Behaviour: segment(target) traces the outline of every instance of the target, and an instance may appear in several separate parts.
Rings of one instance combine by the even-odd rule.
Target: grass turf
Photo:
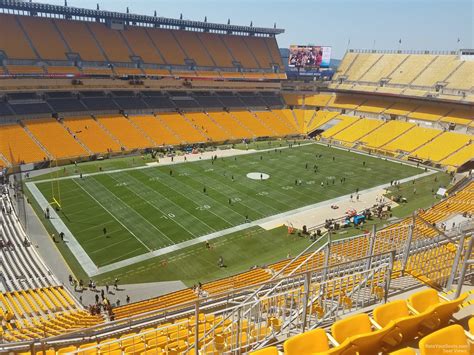
[[[62,208],[61,217],[94,262],[99,266],[105,265],[226,228],[244,223],[246,216],[254,220],[354,192],[357,188],[361,190],[420,173],[421,169],[319,145],[310,145],[274,151],[260,152],[244,156],[221,158],[214,162],[204,161],[161,167],[101,174],[78,179],[59,180]],[[38,187],[48,200],[52,200],[52,184],[48,182],[37,182]],[[271,175],[269,180],[262,181],[247,179],[246,174],[253,171],[263,172]],[[102,162],[112,169],[111,161]],[[301,185],[295,185],[295,180],[301,180]],[[347,178],[344,183],[339,182],[342,177]],[[101,230],[105,227],[107,231],[105,236]]]

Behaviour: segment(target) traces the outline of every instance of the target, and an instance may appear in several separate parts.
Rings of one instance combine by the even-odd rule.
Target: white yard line
[[[114,219],[121,225],[133,236],[149,251],[151,251],[151,249],[138,238],[130,229],[117,218],[101,203],[92,195],[85,189],[79,184],[74,180],[71,180],[78,186],[90,197],[103,209]]]
[[[222,230],[189,240],[156,250],[152,252],[127,259],[98,268],[97,273],[89,276],[94,276],[109,272],[147,260],[159,256],[165,255],[197,244],[201,244],[207,241],[215,239],[249,228],[254,227],[277,220],[280,220],[296,214],[314,209],[323,206],[329,206],[338,202],[347,200],[350,198],[350,194],[340,196],[335,198],[281,213],[268,217]],[[434,174],[436,171],[429,171],[424,173],[398,180],[402,183]],[[383,189],[390,187],[390,183],[386,183],[381,185],[364,190],[358,192],[362,195],[371,192]]]

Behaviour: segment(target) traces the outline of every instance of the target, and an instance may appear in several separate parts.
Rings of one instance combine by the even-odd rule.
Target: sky
[[[461,48],[474,48],[473,35],[474,2],[469,0],[289,0],[69,0],[67,5],[95,9],[98,1],[102,10],[125,11],[128,5],[131,13],[152,15],[155,9],[159,16],[177,18],[182,14],[184,19],[203,20],[206,15],[209,22],[226,23],[229,17],[233,25],[249,25],[252,20],[254,26],[271,27],[276,23],[278,28],[285,28],[285,33],[277,37],[279,47],[287,47],[292,44],[308,44],[332,46],[333,58],[341,59],[348,48],[359,49],[445,50],[453,50]],[[39,2],[64,5],[64,0],[35,0]]]

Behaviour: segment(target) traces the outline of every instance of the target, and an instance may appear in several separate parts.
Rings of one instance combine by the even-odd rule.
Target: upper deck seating
[[[130,62],[130,56],[134,53],[131,53],[122,38],[120,32],[113,30],[109,28],[104,24],[98,23],[87,23],[87,26],[90,30],[110,61],[119,62]]]
[[[231,53],[233,57],[236,61],[241,63],[244,68],[259,68],[259,66],[250,50],[248,48],[244,40],[241,36],[229,36],[219,35]]]
[[[4,50],[8,58],[15,59],[37,59],[37,56],[31,47],[23,31],[17,21],[17,17],[13,15],[0,14],[0,33],[3,33],[0,37],[0,49]]]
[[[130,48],[131,48],[135,55],[140,56],[145,63],[164,64],[164,60],[158,50],[155,46],[144,28],[129,26],[125,30],[121,32],[127,43]]]
[[[56,29],[52,20],[50,19],[26,16],[19,16],[18,19],[21,23],[28,36],[31,40],[40,57],[46,60],[67,60],[66,54],[68,50],[58,31]]]
[[[197,66],[201,66],[210,67],[215,66],[213,59],[210,56],[200,41],[200,39],[195,32],[185,31],[181,31],[179,30],[174,32],[174,35],[181,47],[186,52],[188,59],[194,60]]]
[[[94,61],[103,62],[105,59],[97,43],[88,28],[86,22],[57,19],[53,20],[72,52],[79,54],[81,59],[85,61]]]
[[[228,50],[225,46],[220,36],[216,34],[210,33],[195,33],[199,39],[204,45],[208,52],[211,56],[218,67],[226,67],[233,68],[233,60],[234,60]]]
[[[402,63],[391,73],[389,83],[392,84],[402,84],[406,85],[413,81],[421,72],[423,70],[434,60],[436,56],[432,55],[412,54]]]
[[[159,51],[167,64],[181,65],[185,64],[186,55],[180,47],[174,36],[172,31],[166,29],[148,28],[146,30],[154,45]]]

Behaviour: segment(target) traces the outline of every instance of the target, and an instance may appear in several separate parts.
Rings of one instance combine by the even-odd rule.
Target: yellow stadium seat
[[[140,354],[144,351],[146,347],[144,343],[138,343],[140,344],[136,344],[129,346],[127,346],[124,350],[124,354],[129,355],[135,355]]]
[[[342,319],[334,323],[331,327],[331,333],[338,343],[342,343],[347,340],[349,341],[352,349],[362,354],[375,354],[381,351],[385,351],[398,343],[394,338],[394,325],[392,321],[384,328],[376,330],[372,330],[372,326],[368,314],[362,313]]]
[[[390,352],[389,355],[415,355],[417,354],[416,351],[410,348],[405,348],[392,352]]]
[[[330,349],[326,332],[322,329],[315,329],[310,331],[294,336],[290,338],[284,342],[284,351],[285,355],[295,355],[326,351]]]
[[[385,327],[392,321],[395,323],[395,328],[400,334],[403,342],[410,341],[418,337],[421,337],[433,330],[438,326],[437,317],[431,312],[426,312],[412,315],[409,311],[407,304],[404,300],[396,300],[376,307],[373,312],[374,319],[380,326]]]
[[[470,351],[470,347],[467,336],[465,335],[464,330],[460,325],[456,324],[441,329],[427,336],[420,340],[419,345],[421,355],[443,355],[448,352],[452,352],[458,355],[467,355],[472,354]]]
[[[474,316],[470,318],[468,322],[469,329],[470,333],[474,335]]]
[[[74,346],[67,346],[69,347],[61,348],[57,351],[57,354],[66,354],[77,350],[78,349]]]
[[[432,289],[427,289],[414,294],[409,297],[409,303],[416,311],[421,313],[424,312],[434,311],[439,320],[441,326],[447,325],[453,314],[459,310],[459,307],[466,298],[467,298],[467,294],[463,294],[458,298],[454,300],[448,301],[441,301],[436,290]]]
[[[140,354],[142,355],[158,355],[165,354],[165,352],[162,348],[158,347],[156,348],[152,348],[145,351]]]
[[[98,353],[98,349],[96,348],[91,349],[87,350],[83,350],[92,347],[97,346],[97,342],[93,342],[91,343],[81,344],[78,348],[78,355],[94,355]]]
[[[276,347],[268,347],[263,349],[255,351],[248,353],[251,355],[278,355],[278,351]],[[301,352],[300,354],[302,354]],[[285,353],[286,355],[286,352]]]

